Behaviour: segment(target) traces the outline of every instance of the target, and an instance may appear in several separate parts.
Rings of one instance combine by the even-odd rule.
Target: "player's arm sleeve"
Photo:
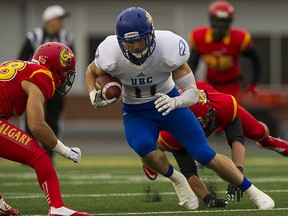
[[[198,101],[199,97],[199,91],[196,85],[195,78],[192,72],[189,73],[179,78],[174,80],[176,84],[183,92],[180,96],[175,97],[175,99],[177,102],[179,108],[188,107],[194,104]],[[186,63],[187,67],[189,66]]]
[[[32,55],[34,52],[33,48],[29,39],[27,37],[20,52],[18,58],[20,60],[27,61],[31,60],[32,56]]]
[[[192,48],[190,52],[190,56],[187,63],[188,63],[193,73],[195,74],[199,63],[200,57],[201,56],[199,52],[196,49]]]
[[[250,58],[252,62],[253,66],[253,74],[251,82],[253,83],[257,83],[259,79],[261,71],[261,67],[260,58],[256,48],[254,45],[251,45],[251,47],[243,52],[243,55],[246,57]]]
[[[225,131],[226,136],[229,146],[232,147],[232,143],[235,141],[238,141],[244,145],[245,141],[244,135],[242,127],[242,123],[239,117],[237,116],[231,123],[226,126]]]

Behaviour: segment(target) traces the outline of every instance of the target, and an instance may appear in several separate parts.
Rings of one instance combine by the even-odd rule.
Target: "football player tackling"
[[[209,84],[202,82],[196,82],[198,89],[200,89],[201,95],[198,102],[190,107],[189,108],[197,118],[203,129],[207,137],[220,127],[226,133],[227,141],[231,149],[232,160],[239,170],[243,173],[245,158],[245,149],[244,136],[256,141],[258,145],[264,148],[270,149],[284,156],[288,156],[288,141],[270,136],[268,127],[263,123],[254,118],[250,113],[237,103],[235,99],[232,95],[221,93],[212,88]],[[157,143],[158,148],[162,150],[172,152],[179,166],[181,171],[187,179],[193,191],[209,206],[212,199],[211,197],[207,196],[208,192],[204,185],[199,178],[197,172],[197,167],[195,161],[190,156],[181,143],[178,142],[172,135],[165,131],[161,131],[158,138]],[[238,187],[229,184],[227,188],[227,193],[229,200],[233,201],[236,197],[239,202],[242,194]],[[157,177],[157,173],[143,165],[146,176],[150,179],[150,175],[154,175],[153,181]],[[215,200],[213,204],[222,203],[218,200]]]
[[[38,182],[46,197],[49,207],[49,211],[48,216],[92,216],[84,212],[78,212],[65,206],[62,200],[58,178],[50,158],[45,150],[39,146],[36,140],[20,129],[12,124],[8,121],[12,116],[16,117],[21,116],[26,110],[28,126],[35,138],[48,148],[68,159],[78,163],[81,157],[81,152],[79,148],[71,148],[64,145],[56,136],[45,120],[44,109],[45,102],[51,98],[56,91],[62,94],[66,94],[72,86],[75,76],[75,57],[72,51],[66,45],[55,42],[50,42],[42,45],[36,50],[33,56],[32,62],[22,61],[18,60],[14,61],[8,61],[0,64],[0,86],[1,90],[0,95],[0,157],[27,165],[33,168],[36,173]],[[17,215],[12,212],[11,215]]]
[[[108,106],[116,102],[116,98],[109,100],[105,100],[98,96],[102,89],[95,89],[95,79],[103,74],[108,73],[116,77],[122,82],[123,88],[122,96],[123,104],[122,112],[126,138],[129,145],[149,167],[171,180],[179,199],[181,205],[189,209],[197,209],[199,205],[197,197],[191,189],[184,176],[173,168],[169,163],[163,152],[157,149],[156,142],[160,130],[167,130],[186,147],[190,155],[203,165],[214,170],[219,176],[247,193],[259,209],[270,209],[274,207],[274,202],[269,196],[258,189],[240,172],[230,159],[223,155],[217,153],[209,147],[204,133],[199,123],[188,107],[198,101],[198,91],[192,71],[186,62],[189,57],[189,50],[187,42],[181,37],[169,31],[161,30],[155,30],[151,15],[141,7],[131,7],[121,12],[116,21],[116,35],[108,36],[98,47],[95,55],[95,59],[86,69],[86,84],[92,105],[96,107]],[[175,84],[184,91],[180,96]]]

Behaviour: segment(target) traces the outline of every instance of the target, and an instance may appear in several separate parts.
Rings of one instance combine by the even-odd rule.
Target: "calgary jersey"
[[[40,65],[30,62],[22,61],[16,60],[18,61],[8,61],[1,64],[0,65],[0,117],[8,119],[12,116],[21,116],[25,112],[26,108],[27,100],[27,96],[24,91],[21,85],[22,81],[26,80],[33,83],[40,89],[44,96],[46,101],[51,98],[55,90],[55,86],[53,76],[51,72],[44,67]]]
[[[170,92],[175,85],[174,81],[172,79],[171,72],[186,62],[189,57],[189,48],[187,42],[179,36],[169,31],[155,31],[156,48],[152,54],[142,65],[133,64],[124,57],[117,40],[116,35],[109,36],[99,45],[95,55],[96,66],[121,80],[123,87],[122,98],[124,103],[131,104],[139,104],[151,101],[156,99],[155,93],[159,92],[166,94]]]
[[[207,69],[206,77],[209,82],[217,84],[228,83],[232,81],[236,81],[240,77],[239,54],[250,48],[252,42],[251,35],[246,31],[241,29],[231,28],[221,42],[214,42],[212,35],[212,29],[209,27],[201,27],[196,29],[191,32],[189,38],[190,46],[201,54],[201,56],[206,65]]]
[[[220,127],[223,129],[236,118],[237,114],[238,106],[237,102],[233,96],[228,94],[221,93],[212,88],[209,84],[202,82],[196,82],[198,89],[207,91],[208,99],[210,101],[211,107],[215,110],[216,114],[216,127]],[[190,109],[193,113],[193,106],[190,106]]]

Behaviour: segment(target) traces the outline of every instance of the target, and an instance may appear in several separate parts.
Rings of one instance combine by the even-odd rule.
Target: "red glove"
[[[247,87],[246,92],[246,93],[250,94],[255,95],[257,91],[256,92],[257,87],[256,89],[257,84],[255,83],[249,83],[251,84]]]

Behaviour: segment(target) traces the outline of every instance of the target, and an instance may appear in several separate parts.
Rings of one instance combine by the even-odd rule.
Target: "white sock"
[[[184,180],[182,179],[186,180],[184,176],[178,171],[174,169],[173,172],[173,173],[169,178],[173,183],[177,185],[178,184]]]
[[[262,191],[261,191],[252,184],[245,192],[249,197],[252,197],[257,194],[262,193]]]

